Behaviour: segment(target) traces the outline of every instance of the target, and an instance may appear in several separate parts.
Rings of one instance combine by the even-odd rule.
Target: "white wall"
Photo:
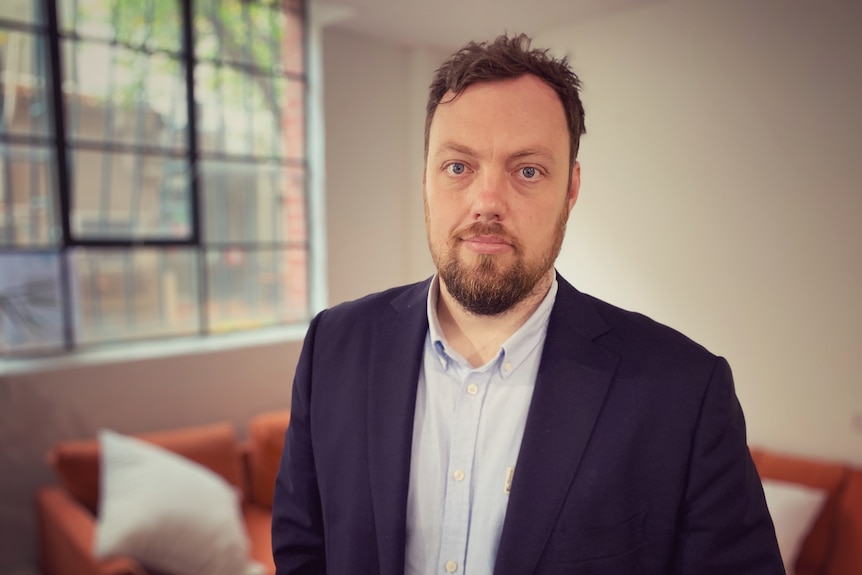
[[[404,234],[405,222],[401,215],[405,207],[406,190],[405,135],[404,130],[407,60],[405,52],[356,36],[332,30],[324,32],[324,75],[327,136],[326,144],[327,184],[326,193],[329,291],[330,301],[336,303],[400,283],[404,244],[399,240]]]
[[[435,271],[428,247],[424,223],[424,211],[421,181],[425,166],[424,147],[424,136],[425,114],[430,83],[435,71],[448,55],[427,49],[411,49],[409,53],[408,100],[408,113],[405,126],[407,137],[407,151],[409,155],[408,190],[408,202],[403,216],[408,223],[405,238],[407,249],[405,267],[406,276],[414,281],[426,278]]]
[[[327,215],[329,301],[336,303],[426,277],[433,271],[427,251],[422,213],[422,187],[424,106],[431,75],[442,58],[424,50],[408,50],[350,33],[333,29],[325,32],[323,46],[326,123]]]
[[[862,462],[862,258],[862,188],[862,33],[862,3],[839,0],[678,0],[555,29],[536,40],[570,57],[585,84],[587,136],[582,141],[583,188],[557,268],[584,290],[676,327],[730,360],[748,422],[750,442],[792,452]]]

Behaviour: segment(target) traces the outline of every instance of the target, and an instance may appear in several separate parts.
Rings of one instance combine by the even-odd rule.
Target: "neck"
[[[500,314],[494,315],[478,315],[465,310],[451,295],[442,279],[439,282],[439,294],[436,307],[438,321],[448,344],[461,355],[474,367],[482,366],[497,355],[502,344],[518,330],[536,310],[546,295],[553,281],[554,273],[553,267],[536,285],[530,294],[511,308]]]

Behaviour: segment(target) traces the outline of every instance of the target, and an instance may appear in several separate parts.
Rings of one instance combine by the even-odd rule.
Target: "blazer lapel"
[[[381,575],[403,575],[405,566],[406,514],[415,403],[424,342],[428,327],[426,310],[427,294],[430,282],[426,281],[410,288],[392,301],[391,307],[374,326],[371,335],[367,410],[369,471]]]
[[[587,298],[558,276],[559,290],[549,323],[545,345],[518,459],[495,565],[495,574],[525,575],[533,572],[579,465],[619,359],[616,355],[603,350],[592,341],[609,329],[592,307]]]

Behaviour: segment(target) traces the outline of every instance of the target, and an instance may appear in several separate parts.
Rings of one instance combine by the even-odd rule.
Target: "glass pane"
[[[45,43],[40,35],[0,28],[0,134],[7,133],[43,136],[47,134],[49,122],[45,84]]]
[[[72,255],[73,282],[78,340],[82,343],[105,342],[127,339],[194,334],[199,328],[198,277],[195,252],[189,249],[172,248],[168,249],[119,249],[115,250],[85,249],[76,250]]]
[[[182,37],[180,0],[59,0],[59,21],[61,31],[67,35],[76,34],[82,38],[109,41],[117,41],[131,46],[177,53],[181,51]]]
[[[202,161],[200,165],[202,183],[201,188],[204,206],[204,218],[205,241],[209,243],[253,242],[264,243],[304,242],[306,238],[305,214],[304,175],[300,169],[258,164],[247,164],[227,162]]]
[[[116,35],[113,15],[112,13],[116,3],[112,0],[60,0],[58,8],[59,26],[62,33],[69,35],[76,34],[85,38],[93,38],[112,41]]]
[[[212,153],[279,158],[288,157],[301,158],[304,154],[304,83],[278,76],[265,76],[253,74],[229,67],[205,64],[196,66],[196,97],[199,113],[200,149],[205,153]]]
[[[0,4],[0,20],[5,20],[32,25],[38,25],[43,23],[42,2],[31,0],[3,0]]]
[[[295,81],[288,81],[283,95],[282,136],[284,140],[285,157],[299,159],[305,158],[305,94],[306,84]]]
[[[303,29],[302,20],[300,13],[295,11],[286,11],[281,14],[284,22],[284,27],[281,38],[281,57],[283,70],[296,73],[304,73]]]
[[[196,3],[195,18],[196,53],[199,59],[256,68],[259,73],[272,73],[285,68],[286,43],[290,42],[291,63],[295,66],[296,42],[300,43],[298,63],[302,61],[301,39],[296,30],[298,16],[293,13],[287,14],[276,3],[267,1],[222,0]],[[290,70],[301,71],[301,65]]]
[[[56,253],[43,254],[0,254],[0,355],[24,351],[43,351],[63,348],[64,335],[59,259]]]
[[[61,233],[56,217],[54,180],[51,174],[54,169],[54,157],[53,150],[33,146],[0,144],[0,246],[26,246],[55,245],[60,241]]]
[[[255,41],[247,43],[248,49],[245,63],[256,66],[262,70],[269,72],[281,67],[279,45],[283,27],[279,12],[266,5],[251,3],[246,3],[243,13],[247,39]]]
[[[73,188],[72,233],[77,238],[142,238],[185,239],[190,237],[191,223],[190,180],[188,164],[186,158],[174,158],[151,155],[106,152],[74,149],[71,155],[72,162]]]
[[[279,124],[281,107],[273,92],[273,83],[270,77],[251,75],[240,70],[225,66],[199,65],[196,69],[196,97],[199,113],[200,146],[202,151],[244,155],[261,154],[274,156],[273,143],[273,133]]]
[[[187,147],[187,108],[184,66],[176,59],[162,54],[148,54],[102,44],[65,41],[63,47],[66,78],[63,87],[69,137],[74,141],[83,140],[142,145],[180,151]]]
[[[222,1],[195,2],[195,46],[196,56],[200,59],[239,62],[243,60],[244,46],[246,42],[246,33],[241,16],[241,10],[240,3],[236,0],[220,0]]]
[[[285,170],[285,177],[283,181],[282,197],[284,225],[286,229],[285,238],[289,243],[307,245],[308,235],[307,231],[306,182],[304,170],[297,168],[290,168]]]
[[[283,262],[281,266],[281,273],[280,280],[284,290],[283,311],[282,320],[286,322],[309,321],[309,300],[308,251],[304,249],[291,249],[282,253]]]
[[[287,79],[284,72],[303,73],[303,57],[302,17],[299,11],[285,9],[282,2],[223,0],[219,2],[201,2],[196,4],[196,47],[199,63],[195,71],[197,104],[199,112],[200,147],[203,153],[302,158],[305,152],[304,133],[304,82],[294,77]]]
[[[249,329],[307,319],[307,254],[305,250],[250,251],[237,248],[208,252],[207,259],[209,286],[209,319],[211,332],[219,332],[243,329]]]

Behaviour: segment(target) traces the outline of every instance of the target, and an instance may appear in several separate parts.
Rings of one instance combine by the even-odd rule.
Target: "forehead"
[[[494,147],[515,148],[541,145],[552,148],[561,147],[561,153],[568,153],[568,130],[564,110],[558,95],[547,83],[532,75],[524,75],[519,78],[473,84],[457,95],[450,92],[443,97],[432,118],[429,135],[429,151],[433,151],[445,141],[455,141],[473,146],[489,145]]]

